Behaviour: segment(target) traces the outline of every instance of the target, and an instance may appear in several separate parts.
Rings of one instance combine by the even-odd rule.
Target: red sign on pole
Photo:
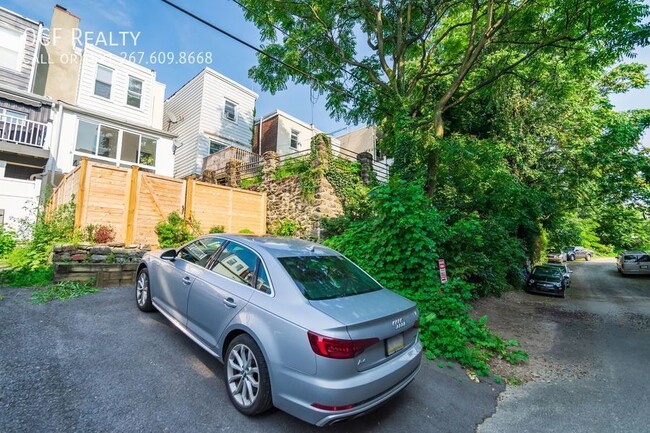
[[[447,281],[446,268],[444,259],[440,259],[438,260],[440,276],[441,283],[446,283]]]

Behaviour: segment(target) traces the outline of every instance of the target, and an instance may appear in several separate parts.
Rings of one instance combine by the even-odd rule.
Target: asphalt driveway
[[[314,428],[276,409],[258,418],[247,418],[234,409],[226,395],[221,364],[177,330],[158,313],[146,314],[136,309],[133,289],[111,288],[78,299],[35,306],[29,302],[30,290],[1,288],[0,313],[0,432],[76,431],[235,432],[401,432],[473,432],[479,423],[495,411],[497,397],[504,387],[490,383],[475,384],[457,367],[448,368],[426,361],[414,382],[394,399],[373,413],[361,418],[322,429]]]

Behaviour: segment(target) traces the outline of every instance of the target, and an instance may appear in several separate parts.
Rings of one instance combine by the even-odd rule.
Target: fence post
[[[83,157],[80,164],[79,184],[78,193],[76,198],[75,219],[75,228],[80,228],[85,204],[86,186],[87,179],[88,161],[88,157]]]
[[[193,205],[193,201],[195,190],[196,181],[194,176],[190,176],[185,180],[186,184],[185,192],[184,211],[184,218],[190,220]]]
[[[127,226],[125,244],[131,244],[134,242],[135,220],[135,212],[137,207],[138,187],[139,168],[136,166],[131,166],[129,195],[127,207]]]

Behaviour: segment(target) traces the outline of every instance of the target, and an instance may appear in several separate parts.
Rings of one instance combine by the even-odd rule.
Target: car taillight
[[[327,337],[308,331],[308,338],[313,351],[318,355],[330,358],[339,359],[350,359],[355,357],[364,351],[368,347],[378,342],[378,338],[355,340],[346,340]]]

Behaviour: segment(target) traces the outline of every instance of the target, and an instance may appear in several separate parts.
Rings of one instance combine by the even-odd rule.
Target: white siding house
[[[18,219],[36,216],[33,211],[38,204],[41,184],[41,177],[50,155],[50,148],[52,124],[52,101],[34,93],[34,80],[39,46],[38,42],[44,26],[36,21],[0,7],[0,229],[6,227],[14,230],[18,228]]]
[[[163,123],[170,131],[178,136],[175,157],[175,177],[183,178],[188,176],[201,174],[204,158],[210,154],[230,146],[249,151],[252,149],[252,134],[255,103],[258,97],[255,92],[209,68],[205,68],[165,101]]]
[[[53,150],[52,170],[61,173],[66,173],[73,169],[83,157],[99,162],[121,166],[137,165],[142,169],[162,175],[173,176],[173,157],[174,135],[162,130],[162,117],[165,86],[156,81],[156,72],[89,44],[83,49],[76,104],[59,102],[56,107],[55,135],[58,139]]]

